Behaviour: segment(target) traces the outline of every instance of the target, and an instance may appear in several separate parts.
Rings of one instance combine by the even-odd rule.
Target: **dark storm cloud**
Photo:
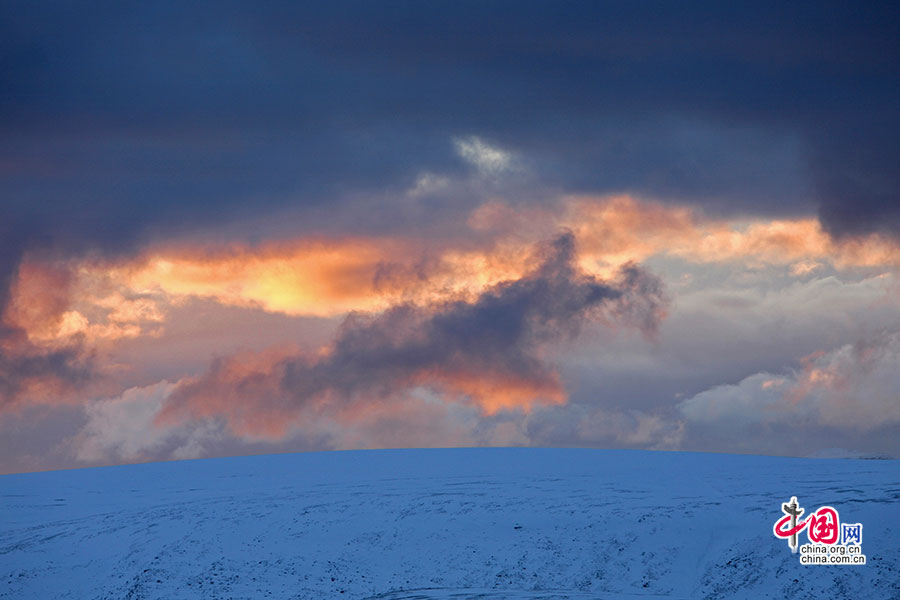
[[[374,410],[390,413],[390,403],[419,386],[480,405],[485,412],[565,401],[565,393],[555,369],[544,361],[540,352],[546,343],[576,335],[584,322],[601,315],[652,333],[666,304],[660,280],[632,265],[625,268],[617,282],[605,282],[578,272],[574,264],[574,236],[564,233],[537,254],[537,267],[522,279],[499,284],[480,295],[475,301],[454,301],[426,307],[402,305],[372,317],[350,316],[343,324],[327,355],[317,357],[279,356],[276,361],[219,359],[207,375],[181,385],[169,397],[162,422],[194,417],[226,416],[235,430],[244,434],[280,436],[302,410],[317,407],[340,419]]]
[[[27,396],[38,396],[45,400],[48,396],[63,397],[85,385],[93,377],[93,368],[90,357],[83,354],[80,348],[73,347],[47,351],[35,348],[29,345],[17,346],[10,350],[15,334],[7,334],[5,341],[7,349],[0,354],[0,413],[20,408],[19,404]]]
[[[124,246],[148,227],[184,227],[243,210],[327,203],[345,190],[403,186],[423,167],[452,172],[463,168],[447,140],[452,135],[477,132],[536,157],[534,168],[548,185],[591,191],[630,190],[663,196],[690,197],[717,208],[775,211],[807,206],[806,191],[790,160],[794,142],[807,158],[824,221],[835,232],[863,232],[893,223],[897,213],[898,11],[849,3],[678,4],[498,2],[345,2],[314,6],[288,3],[64,3],[7,2],[0,31],[0,67],[4,73],[0,103],[4,142],[0,154],[4,212],[36,236],[86,238],[96,245]]]

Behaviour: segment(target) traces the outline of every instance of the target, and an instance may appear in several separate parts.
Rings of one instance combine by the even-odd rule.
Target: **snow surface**
[[[451,449],[335,452],[215,459],[0,476],[0,599],[77,598],[275,598],[490,599],[585,598],[900,598],[900,465],[899,461],[804,459],[684,453],[566,449]],[[826,503],[837,508],[843,521],[863,523],[866,566],[804,566],[771,531],[782,504],[795,494],[808,512]]]

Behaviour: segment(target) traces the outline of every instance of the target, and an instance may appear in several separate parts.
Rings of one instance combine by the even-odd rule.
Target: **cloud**
[[[653,255],[668,255],[693,263],[740,263],[748,267],[767,265],[791,265],[803,275],[803,266],[813,260],[826,261],[840,268],[865,266],[884,267],[900,265],[900,242],[875,234],[837,240],[833,239],[814,218],[771,219],[767,218],[714,218],[689,205],[676,205],[640,200],[626,195],[606,198],[575,197],[567,199],[564,212],[558,221],[572,228],[580,242],[582,262],[587,263],[591,261],[615,265],[627,261],[642,261]]]
[[[86,405],[84,409],[88,420],[74,441],[76,457],[81,461],[94,463],[105,462],[134,462],[143,460],[161,447],[171,434],[171,428],[161,428],[153,425],[153,419],[161,407],[164,400],[172,391],[174,384],[165,381],[146,387],[129,388],[116,397],[95,401]]]
[[[897,171],[900,158],[897,141],[900,136],[900,114],[886,102],[896,103],[899,87],[894,77],[892,91],[880,98],[879,106],[868,107],[865,115],[854,115],[852,122],[830,127],[813,135],[814,149],[811,161],[815,187],[819,200],[819,216],[826,231],[838,238],[851,238],[874,232],[897,238],[900,231],[900,176]],[[895,59],[897,46],[895,41],[894,45]]]
[[[820,207],[828,232],[896,232],[897,95],[897,16],[888,6],[857,7],[830,1],[816,11],[802,4],[763,14],[746,5],[711,11],[701,4],[679,12],[658,6],[651,21],[638,8],[606,3],[561,8],[545,1],[528,1],[499,17],[491,8],[456,5],[409,7],[402,11],[378,11],[356,1],[318,11],[302,6],[197,5],[80,10],[60,5],[44,11],[20,2],[0,30],[5,81],[0,124],[11,136],[0,157],[4,196],[15,224],[38,236],[68,235],[107,248],[121,246],[150,228],[194,227],[220,217],[292,205],[320,206],[334,202],[338,189],[392,187],[422,171],[452,171],[456,158],[445,140],[464,130],[538,160],[538,172],[549,187],[603,194],[627,190],[702,204],[731,212],[795,213]]]
[[[344,449],[453,447],[483,445],[523,445],[530,442],[512,413],[485,418],[474,406],[442,402],[440,398],[423,389],[417,389],[381,404],[379,410],[361,411],[352,418],[337,420],[326,412],[292,424],[289,435],[282,439],[246,437],[229,432],[223,419],[215,418],[160,424],[157,419],[168,398],[183,382],[162,381],[154,384],[129,388],[117,396],[91,401],[78,409],[83,412],[82,424],[70,414],[69,421],[76,421],[77,428],[61,442],[53,438],[57,451],[66,452],[80,464],[96,465],[196,458],[220,455],[307,450],[340,450]],[[13,457],[21,462],[25,457]]]
[[[0,57],[5,75],[0,126],[8,141],[0,151],[0,311],[23,254],[41,247],[69,256],[93,252],[116,257],[127,256],[147,242],[229,226],[245,239],[260,235],[253,226],[263,213],[288,229],[350,228],[398,232],[412,219],[419,224],[458,217],[484,198],[453,194],[436,200],[433,183],[460,174],[459,155],[485,174],[508,170],[517,157],[527,158],[537,191],[606,195],[626,192],[705,207],[720,215],[811,215],[818,207],[825,234],[851,238],[875,232],[895,238],[898,210],[897,152],[896,15],[884,7],[851,8],[837,3],[817,12],[796,6],[763,16],[742,6],[711,14],[701,6],[686,12],[663,10],[650,22],[636,9],[612,4],[560,8],[541,2],[526,2],[500,20],[489,8],[446,6],[377,12],[363,4],[310,11],[301,6],[252,9],[240,5],[145,8],[75,10],[64,5],[41,11],[20,2],[0,27]],[[430,197],[397,219],[386,196],[404,196],[421,173],[438,173],[432,182],[412,186],[412,195]],[[359,196],[384,192],[378,201],[358,202]],[[200,21],[204,31],[172,24]]]
[[[417,238],[307,237],[251,246],[239,244],[204,246],[200,244],[162,246],[123,260],[100,260],[94,257],[70,261],[59,273],[67,279],[64,286],[49,285],[35,274],[55,267],[53,263],[22,263],[6,314],[7,322],[26,332],[34,340],[48,343],[80,336],[89,341],[110,340],[153,334],[165,320],[168,309],[192,298],[210,298],[226,306],[241,307],[294,316],[334,317],[353,311],[373,312],[406,302],[422,303],[477,293],[499,281],[520,276],[528,245],[521,243],[508,247],[476,246],[464,239],[448,240],[428,244]]]
[[[489,176],[498,175],[513,168],[514,160],[512,154],[495,146],[490,145],[477,136],[470,136],[465,138],[454,138],[453,142],[456,151],[459,156],[472,165],[481,173]]]
[[[155,419],[168,397],[177,386],[173,383],[162,381],[151,385],[126,389],[119,396],[91,401],[83,406],[86,422],[77,433],[70,437],[66,442],[73,452],[76,459],[84,463],[101,464],[129,463],[160,459],[188,459],[206,456],[223,445],[228,439],[221,423],[214,421],[184,425],[161,426],[155,423]]]
[[[900,243],[890,237],[874,234],[838,239],[831,237],[813,217],[775,218],[746,216],[728,217],[709,215],[694,205],[660,202],[628,195],[597,196],[565,196],[540,205],[516,206],[497,200],[485,203],[473,210],[468,221],[469,226],[478,231],[495,235],[500,239],[521,239],[545,233],[548,227],[563,227],[571,230],[578,241],[578,261],[582,268],[596,274],[608,273],[626,262],[641,262],[655,256],[676,258],[692,264],[736,265],[746,269],[788,265],[795,276],[803,276],[826,264],[841,269],[860,267],[892,268],[900,265]]]
[[[68,347],[49,350],[35,347],[26,342],[16,341],[8,338],[3,341],[2,353],[0,351],[0,414],[7,411],[16,411],[27,405],[38,404],[78,403],[83,399],[80,393],[94,378],[94,364],[91,356],[83,354],[79,347]]]
[[[313,236],[256,244],[158,244],[126,259],[113,260],[90,257],[44,262],[28,257],[21,265],[10,294],[5,323],[23,330],[32,341],[49,344],[69,343],[76,337],[91,344],[159,334],[171,307],[195,297],[212,299],[224,305],[255,309],[291,316],[337,317],[352,312],[376,312],[405,303],[427,304],[463,296],[472,298],[498,282],[522,277],[530,245],[562,228],[571,229],[577,241],[577,261],[582,271],[604,277],[613,276],[623,264],[667,256],[693,264],[743,265],[743,269],[785,265],[795,278],[824,268],[889,267],[900,265],[900,245],[877,234],[837,240],[830,237],[815,219],[728,219],[708,217],[697,209],[620,196],[598,198],[564,197],[547,206],[515,207],[499,201],[484,203],[470,214],[466,225],[440,239],[424,240],[417,236]]]
[[[157,422],[166,423],[224,415],[234,431],[247,436],[278,437],[286,435],[291,423],[324,412],[339,420],[352,421],[368,413],[389,410],[392,398],[402,397],[417,388],[428,388],[444,400],[473,404],[488,415],[507,410],[529,410],[536,405],[565,403],[566,397],[560,377],[544,358],[547,344],[576,336],[584,323],[598,318],[640,328],[651,336],[664,310],[666,298],[659,280],[635,266],[626,266],[616,281],[605,282],[579,271],[574,263],[575,245],[572,234],[564,234],[547,244],[541,245],[531,258],[532,268],[524,277],[490,286],[473,300],[450,300],[426,306],[402,304],[375,315],[352,315],[345,320],[331,346],[318,356],[299,356],[294,354],[244,355],[217,360],[208,374],[181,384],[170,396]]]
[[[108,366],[96,352],[98,340],[114,340],[154,333],[148,324],[158,324],[164,317],[152,300],[134,295],[127,297],[96,285],[86,289],[84,278],[77,276],[85,265],[43,254],[25,255],[16,269],[0,312],[0,414],[21,409],[31,405],[77,404],[85,401],[90,392],[110,387],[103,380]],[[87,313],[93,321],[77,310],[84,299],[91,310]]]
[[[64,312],[70,300],[71,277],[68,269],[51,264],[26,262],[19,266],[16,280],[7,296],[12,298],[0,313],[0,413],[18,410],[29,404],[74,403],[80,400],[78,393],[94,378],[94,357],[76,340],[55,341],[55,333],[64,323]],[[54,339],[54,343],[42,345],[42,335]]]
[[[726,431],[739,431],[742,427],[785,425],[795,426],[798,431],[822,426],[839,430],[859,432],[900,425],[900,333],[890,333],[867,341],[845,345],[829,351],[816,353],[804,359],[803,367],[783,374],[759,373],[747,377],[736,384],[716,386],[680,403],[679,408],[684,417],[693,423],[722,428]]]
[[[670,450],[679,449],[683,438],[683,424],[676,414],[665,408],[646,410],[635,408],[636,404],[625,399],[614,406],[604,406],[596,402],[596,398],[587,399],[575,396],[566,406],[543,407],[523,416],[520,423],[511,422],[506,426],[517,425],[525,444],[535,446],[566,446],[634,448]]]
[[[652,414],[637,410],[608,410],[596,409],[589,412],[577,422],[577,438],[584,443],[597,443],[636,448],[665,449],[679,449],[683,436],[683,424],[669,415]]]

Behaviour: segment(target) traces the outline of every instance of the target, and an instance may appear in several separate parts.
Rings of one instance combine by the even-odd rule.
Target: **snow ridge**
[[[897,461],[806,459],[666,452],[512,448],[360,451],[244,457],[0,476],[0,599],[51,598],[205,599],[210,598],[378,598],[384,600],[488,598],[513,600],[607,598],[899,598],[900,469]],[[810,510],[825,504],[837,507],[843,520],[864,523],[863,550],[870,562],[864,566],[805,566],[770,532],[784,502],[794,495]]]

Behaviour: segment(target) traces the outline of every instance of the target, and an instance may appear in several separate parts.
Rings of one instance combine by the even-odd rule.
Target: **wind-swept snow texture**
[[[373,598],[393,599],[535,598],[900,598],[900,464],[896,461],[830,460],[680,453],[559,449],[456,449],[334,452],[190,461],[3,476],[0,484],[0,599]],[[771,527],[792,495],[810,512],[823,504],[837,508],[842,521],[863,523],[866,566],[802,566],[785,541],[774,538]]]

